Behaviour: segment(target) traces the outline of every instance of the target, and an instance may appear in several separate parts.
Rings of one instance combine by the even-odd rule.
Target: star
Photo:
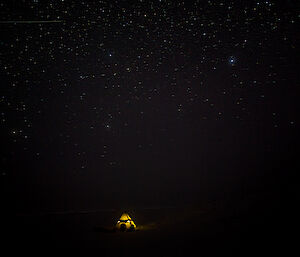
[[[230,65],[233,65],[231,66],[235,65],[236,61],[236,58],[234,56],[230,56],[228,61]]]

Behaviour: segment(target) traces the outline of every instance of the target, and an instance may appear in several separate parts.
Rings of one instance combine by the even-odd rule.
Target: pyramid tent
[[[123,231],[132,231],[136,229],[136,225],[135,224],[128,214],[127,213],[123,213],[117,223],[116,226],[117,229]]]

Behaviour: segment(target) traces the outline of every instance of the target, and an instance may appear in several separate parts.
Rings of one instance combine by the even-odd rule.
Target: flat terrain
[[[86,253],[91,252],[99,253],[99,256],[233,256],[258,256],[281,250],[282,242],[279,223],[275,224],[271,214],[265,211],[259,215],[259,211],[249,213],[239,214],[220,212],[216,210],[205,210],[190,208],[158,208],[133,211],[129,212],[139,229],[135,232],[115,232],[111,229],[122,212],[114,210],[82,213],[49,214],[19,215],[6,224],[9,228],[6,233],[7,245],[12,251],[19,250],[26,252],[45,252],[61,248],[72,250],[82,250]]]

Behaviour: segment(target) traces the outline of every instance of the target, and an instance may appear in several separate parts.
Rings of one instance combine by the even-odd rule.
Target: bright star
[[[231,56],[229,59],[229,64],[233,65],[237,62],[236,61],[235,57]]]

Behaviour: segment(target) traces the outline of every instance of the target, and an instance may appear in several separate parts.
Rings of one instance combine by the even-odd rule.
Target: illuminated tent
[[[127,213],[123,213],[119,220],[118,221],[116,225],[116,228],[119,230],[124,231],[128,230],[126,231],[134,231],[136,229],[136,225],[135,224],[128,214]]]

